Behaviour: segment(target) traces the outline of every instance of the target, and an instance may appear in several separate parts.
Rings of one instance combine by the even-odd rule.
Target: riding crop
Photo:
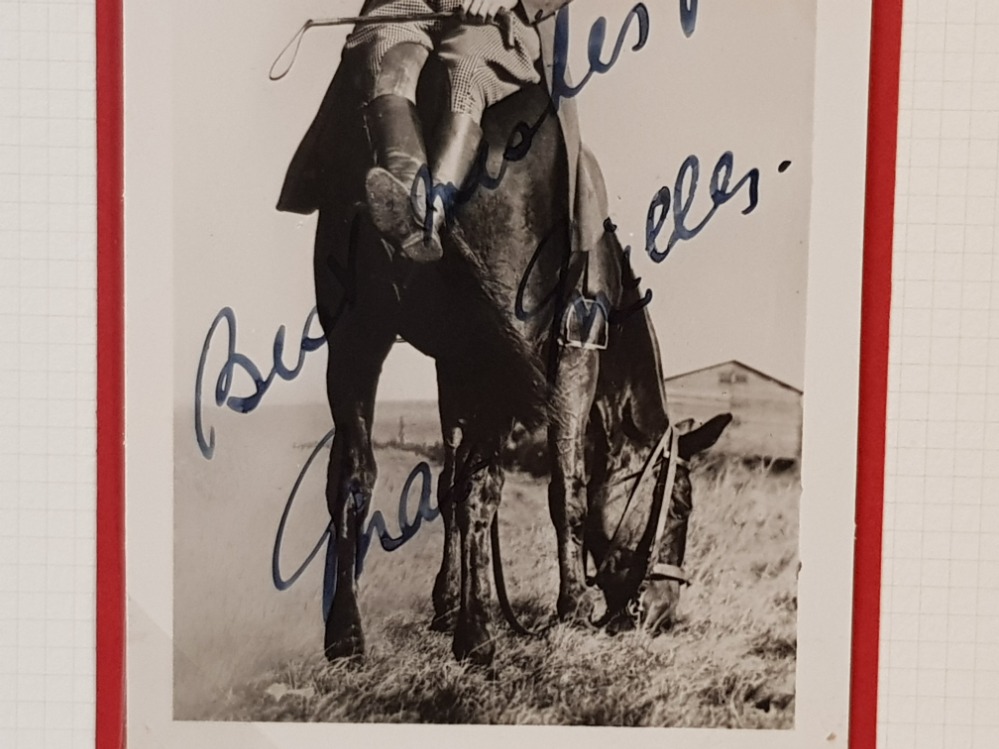
[[[462,23],[492,23],[500,28],[507,48],[513,48],[515,44],[511,13],[503,8],[491,21],[469,18],[462,7],[454,11],[413,14],[349,16],[315,19],[308,19],[296,33],[275,59],[269,71],[269,80],[276,81],[282,79],[289,73],[294,64],[305,35],[309,30],[316,27],[350,25],[372,25],[410,23],[422,23],[430,21],[452,21]],[[281,62],[290,55],[287,65],[280,68],[280,73],[275,72]]]

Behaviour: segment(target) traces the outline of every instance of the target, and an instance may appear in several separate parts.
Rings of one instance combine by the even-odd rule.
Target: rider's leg
[[[357,54],[359,84],[365,98],[365,122],[378,174],[395,185],[391,190],[373,184],[370,173],[366,183],[368,203],[373,222],[386,238],[395,240],[403,252],[419,259],[423,249],[419,234],[415,231],[409,194],[415,185],[420,186],[417,175],[427,162],[422,130],[416,110],[416,94],[421,72],[439,31],[437,22],[418,22],[419,18],[439,9],[437,0],[372,0],[365,4],[366,15],[374,19],[380,16],[405,16],[414,20],[407,23],[363,23],[356,26],[346,40],[345,51]],[[425,197],[419,196],[418,205],[425,205]]]
[[[369,173],[366,179],[367,200],[373,223],[386,236],[397,241],[403,253],[418,261],[433,260],[440,256],[440,250],[424,243],[421,228],[427,199],[423,191],[425,181],[419,175],[425,173],[428,161],[415,101],[417,85],[429,51],[419,43],[405,42],[393,46],[380,56],[378,73],[373,77],[370,98],[365,111],[365,122],[377,165]]]
[[[536,63],[540,55],[540,43],[534,30],[514,19],[514,45],[509,47],[500,27],[490,24],[461,26],[444,35],[439,42],[437,53],[447,69],[449,88],[449,110],[441,119],[430,169],[433,182],[432,203],[432,219],[426,223],[431,238],[437,237],[445,221],[452,213],[454,197],[462,186],[476,160],[482,136],[480,124],[484,110],[525,86],[540,81]]]
[[[417,261],[432,261],[442,255],[440,232],[446,218],[452,212],[454,195],[459,191],[476,159],[482,136],[480,121],[485,109],[528,84],[538,82],[540,78],[535,63],[540,55],[540,45],[536,32],[519,21],[515,22],[515,45],[508,48],[500,28],[490,24],[463,24],[441,35],[436,50],[447,71],[449,107],[436,134],[437,145],[427,170],[419,172],[414,183],[408,170],[395,172],[389,167],[371,169],[366,182],[369,204],[377,228],[398,241],[407,255]]]

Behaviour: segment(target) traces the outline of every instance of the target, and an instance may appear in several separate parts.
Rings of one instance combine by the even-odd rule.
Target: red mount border
[[[124,749],[126,738],[125,669],[124,470],[124,240],[123,33],[122,0],[96,0],[97,182],[97,322],[97,371],[98,401],[97,422],[96,749]],[[887,382],[899,77],[903,0],[874,0],[872,37],[859,412],[863,426],[859,434],[850,722],[849,745],[853,749],[874,749],[876,743],[878,662]]]
[[[872,24],[863,288],[862,309],[858,457],[850,720],[849,741],[850,749],[876,749],[884,479],[885,471],[886,412],[889,354],[889,333],[897,146],[900,66],[903,0],[874,0]]]
[[[124,164],[123,113],[123,0],[96,0],[97,247],[97,465],[96,672],[96,748],[101,749],[124,749],[126,716],[125,693],[125,612],[124,381],[124,264],[123,249],[124,217],[123,168]]]

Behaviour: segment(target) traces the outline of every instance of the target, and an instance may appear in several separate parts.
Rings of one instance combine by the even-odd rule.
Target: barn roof
[[[802,390],[737,360],[730,360],[728,361],[697,369],[665,378],[664,382],[668,383],[674,381],[682,379],[691,375],[733,365],[755,374],[777,385],[800,395],[804,393]]]

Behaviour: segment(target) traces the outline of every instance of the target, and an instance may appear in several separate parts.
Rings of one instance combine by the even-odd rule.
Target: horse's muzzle
[[[632,613],[637,628],[653,636],[669,630],[675,621],[680,597],[681,582],[675,579],[657,578],[644,582],[639,592],[638,598],[629,605],[629,613]]]

